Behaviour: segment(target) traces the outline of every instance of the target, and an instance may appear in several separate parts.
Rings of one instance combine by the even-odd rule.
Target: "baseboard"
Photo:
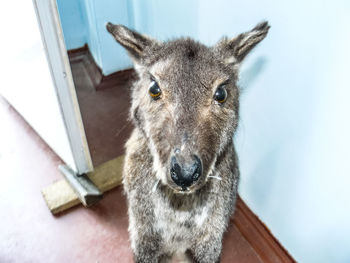
[[[101,68],[97,65],[91,53],[87,44],[82,47],[76,49],[68,50],[68,54],[70,63],[82,62],[86,70],[95,89],[96,90],[101,90],[114,87],[125,84],[125,82],[130,81],[135,78],[134,70],[132,68],[118,71],[109,75],[103,75]]]
[[[71,50],[68,50],[68,55],[70,63],[77,63],[82,62],[83,65],[89,76],[92,83],[96,90],[99,86],[103,78],[102,70],[98,67],[91,54],[89,48],[87,44],[86,43],[83,47]]]
[[[240,197],[238,197],[235,214],[231,220],[237,227],[238,229],[244,237],[250,244],[259,256],[263,262],[296,262],[288,252],[279,242],[273,235],[267,227],[249,208]]]

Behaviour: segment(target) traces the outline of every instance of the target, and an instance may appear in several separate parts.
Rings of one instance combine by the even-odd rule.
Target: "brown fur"
[[[126,155],[123,181],[128,200],[129,230],[135,262],[156,262],[165,261],[175,255],[186,253],[196,262],[219,262],[222,245],[222,237],[234,208],[239,178],[238,163],[232,139],[238,123],[239,107],[239,91],[237,84],[239,64],[253,47],[265,37],[270,27],[265,21],[248,32],[231,39],[223,38],[215,47],[208,47],[188,38],[183,38],[163,43],[159,42],[135,32],[123,26],[108,24],[107,29],[121,45],[125,47],[134,61],[139,78],[132,88],[132,99],[131,118],[136,126],[126,145]],[[173,155],[183,164],[189,161],[196,154],[201,160],[202,176],[186,190],[175,184],[170,175],[170,160]],[[216,90],[220,85],[224,85],[228,94],[225,102],[219,103],[213,97]],[[157,82],[162,92],[158,99],[153,99],[149,94],[149,87],[153,80]]]

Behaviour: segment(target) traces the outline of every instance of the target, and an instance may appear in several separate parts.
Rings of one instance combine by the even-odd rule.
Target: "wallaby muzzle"
[[[182,189],[182,191],[186,191],[188,187],[190,187],[194,182],[198,181],[199,178],[202,174],[202,165],[201,161],[197,155],[194,155],[192,160],[188,163],[186,163],[180,164],[175,156],[172,157],[171,160],[170,172],[172,180],[174,181],[176,185],[180,186]]]

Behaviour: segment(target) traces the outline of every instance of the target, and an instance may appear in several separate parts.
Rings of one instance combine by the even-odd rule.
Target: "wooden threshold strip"
[[[81,204],[80,200],[69,184],[64,178],[42,189],[42,193],[48,207],[52,214],[56,215],[77,205]],[[100,191],[104,193],[108,191],[113,189],[121,184],[122,180],[122,172],[124,157],[123,155],[116,158],[106,162],[96,167],[94,171],[87,174],[89,178],[97,187]]]

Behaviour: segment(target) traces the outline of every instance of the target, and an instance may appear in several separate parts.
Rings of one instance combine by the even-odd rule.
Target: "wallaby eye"
[[[215,100],[220,103],[224,103],[226,101],[227,97],[227,92],[225,86],[222,85],[218,87],[215,92],[214,97]]]
[[[154,99],[158,99],[159,98],[161,94],[161,90],[157,82],[153,80],[152,81],[149,87],[149,92],[150,96]]]

